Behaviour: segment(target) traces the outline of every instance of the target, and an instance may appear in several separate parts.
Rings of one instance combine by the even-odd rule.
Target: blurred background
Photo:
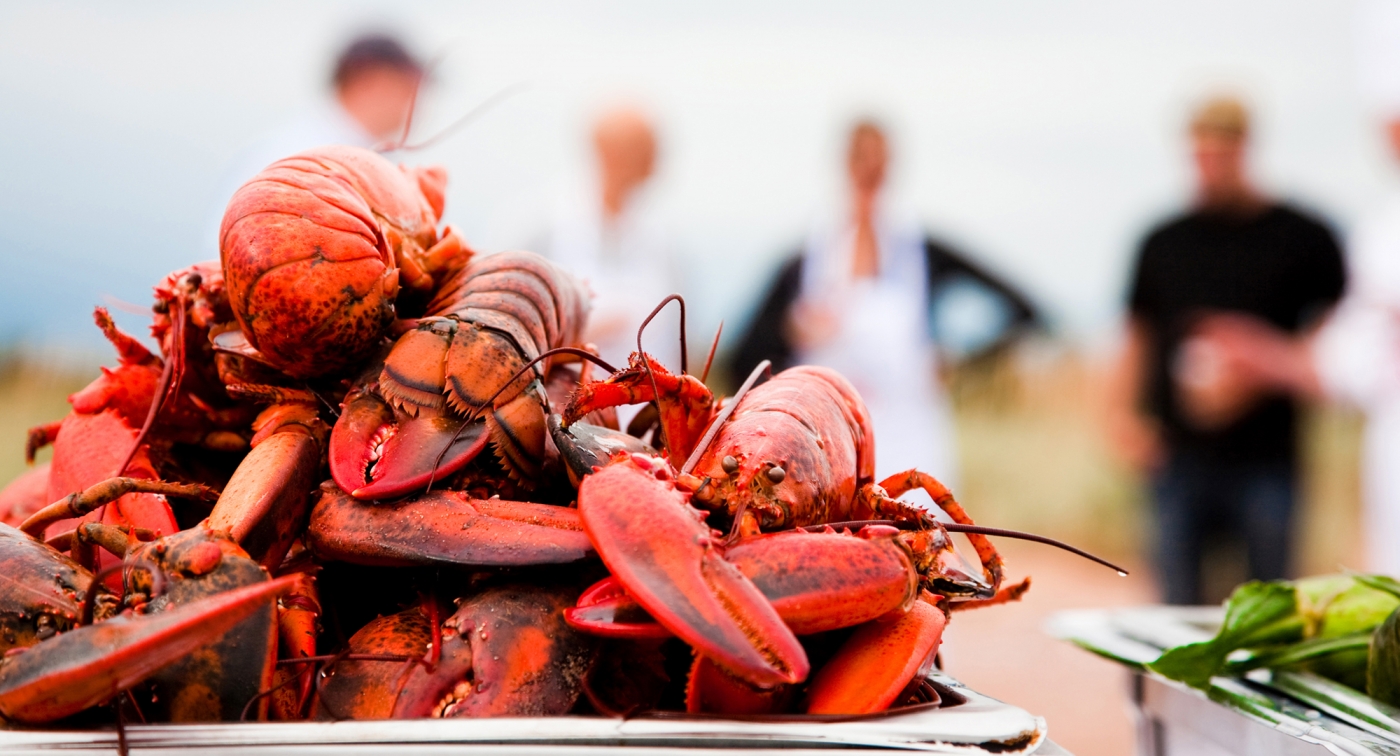
[[[1251,171],[1256,184],[1325,218],[1341,239],[1397,185],[1383,130],[1360,73],[1361,5],[1333,0],[1184,1],[1146,5],[1083,0],[1054,3],[812,2],[652,4],[639,2],[439,3],[389,3],[5,3],[0,13],[0,404],[0,482],[22,473],[25,428],[64,415],[67,397],[113,357],[90,318],[93,305],[106,304],[126,329],[144,333],[150,288],[169,271],[218,254],[214,233],[241,164],[274,134],[329,99],[333,63],[347,42],[366,32],[392,33],[429,67],[412,130],[426,138],[487,102],[471,123],[423,150],[390,155],[403,163],[441,163],[449,172],[445,220],[483,253],[544,243],[568,199],[595,179],[592,131],[599,115],[620,104],[646,115],[656,134],[655,174],[645,188],[649,215],[668,240],[676,280],[691,302],[691,342],[705,342],[724,319],[723,353],[733,353],[769,281],[823,213],[845,201],[847,138],[856,118],[876,118],[886,133],[890,158],[886,205],[921,224],[1034,304],[1039,324],[1014,342],[986,350],[976,302],[948,305],[940,371],[954,427],[957,494],[978,521],[1072,540],[1136,568],[1128,579],[1043,549],[1007,545],[1012,574],[1032,573],[1036,586],[1021,604],[956,617],[944,649],[949,669],[974,687],[1048,717],[1053,738],[1081,754],[1127,752],[1130,730],[1120,670],[1041,635],[1043,619],[1056,609],[1158,601],[1148,548],[1152,526],[1142,477],[1118,457],[1102,425],[1106,368],[1119,343],[1131,264],[1147,229],[1189,201],[1193,181],[1184,125],[1201,96],[1224,91],[1241,97],[1253,113]],[[1320,404],[1304,412],[1295,571],[1304,574],[1358,566],[1360,415]],[[1246,575],[1238,552],[1207,553],[1204,592],[1215,602]]]

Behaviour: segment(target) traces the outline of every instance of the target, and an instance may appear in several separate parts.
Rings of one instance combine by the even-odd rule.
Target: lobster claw
[[[514,585],[489,589],[462,602],[458,611],[443,624],[438,638],[439,658],[435,664],[414,665],[393,708],[393,718],[521,716],[556,716],[568,713],[582,693],[584,678],[594,662],[594,646],[587,637],[573,632],[563,621],[562,611],[573,602],[574,592],[567,589]]]
[[[933,664],[948,616],[933,604],[937,597],[926,594],[905,612],[898,612],[860,626],[829,661],[814,676],[808,690],[808,714],[864,714],[886,710],[916,677],[926,675]]]
[[[341,489],[360,499],[388,499],[406,495],[458,471],[486,447],[489,438],[484,421],[474,421],[464,429],[464,421],[444,413],[425,410],[413,416],[395,410],[371,390],[361,389],[348,396],[342,413],[330,434],[329,463],[332,477]]]
[[[608,576],[586,589],[575,606],[565,610],[564,618],[572,628],[598,636],[624,639],[663,639],[672,637],[672,633],[654,619],[629,595],[615,576]]]
[[[759,589],[724,557],[702,515],[688,505],[686,495],[675,487],[669,467],[662,459],[642,455],[620,456],[612,464],[584,479],[579,491],[579,510],[583,526],[605,564],[643,608],[669,630],[732,673],[762,687],[805,680],[810,664],[800,643]]]
[[[472,499],[460,492],[437,491],[390,503],[372,503],[355,500],[329,482],[323,484],[320,498],[313,508],[308,529],[309,546],[320,558],[361,564],[395,566],[425,565],[520,566],[577,562],[591,555],[591,545],[579,522],[577,510],[553,505],[495,499]]]
[[[640,439],[623,432],[585,422],[577,422],[565,427],[559,414],[551,414],[546,421],[552,439],[564,462],[571,483],[576,489],[583,478],[598,468],[605,466],[613,456],[620,452],[629,454],[636,453],[653,455],[657,452]]]
[[[138,684],[165,667],[218,638],[260,607],[266,607],[274,598],[290,589],[298,577],[292,576],[231,590],[160,614],[138,616],[124,615],[105,622],[70,631],[9,658],[0,667],[0,715],[11,721],[33,724],[50,722],[80,712]]]
[[[756,586],[795,635],[808,635],[857,625],[906,608],[918,594],[918,578],[909,555],[896,539],[899,531],[887,526],[868,526],[857,533],[785,531],[747,538],[727,549],[724,557]],[[646,612],[613,575],[584,590],[576,606],[565,612],[565,619],[575,628],[598,636],[633,639],[670,637],[670,633]]]

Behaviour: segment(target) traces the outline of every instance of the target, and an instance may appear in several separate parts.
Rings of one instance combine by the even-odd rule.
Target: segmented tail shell
[[[241,187],[229,202],[220,231],[221,258],[233,311],[249,343],[276,367],[295,377],[311,377],[339,371],[366,359],[377,348],[394,316],[400,282],[400,259],[419,256],[436,241],[445,175],[441,170],[404,170],[369,150],[327,145],[276,162]],[[409,287],[431,287],[431,281],[402,281]]]

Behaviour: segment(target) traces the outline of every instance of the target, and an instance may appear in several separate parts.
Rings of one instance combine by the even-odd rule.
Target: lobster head
[[[230,303],[249,347],[268,363],[294,377],[307,378],[336,372],[367,358],[376,349],[394,317],[401,286],[424,296],[434,287],[426,252],[439,241],[436,225],[442,211],[446,175],[440,168],[409,170],[400,168],[372,151],[344,146],[327,146],[309,150],[274,163],[234,193],[221,223],[220,247]]]
[[[749,518],[764,531],[796,524],[846,519],[841,512],[812,512],[813,507],[829,507],[831,502],[852,500],[858,483],[851,474],[842,475],[839,471],[856,469],[848,462],[843,464],[842,457],[854,455],[848,443],[825,439],[812,443],[792,444],[789,439],[810,437],[811,431],[790,414],[766,413],[759,422],[750,416],[735,417],[700,459],[689,475],[681,476],[679,484],[693,490],[693,504],[722,514],[722,519],[714,523],[718,528],[730,525],[735,518]]]

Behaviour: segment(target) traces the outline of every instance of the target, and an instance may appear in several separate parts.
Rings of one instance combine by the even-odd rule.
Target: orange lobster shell
[[[234,313],[248,343],[266,361],[293,377],[306,378],[340,371],[365,360],[379,344],[395,314],[401,288],[424,300],[434,290],[434,276],[465,254],[458,238],[448,230],[440,240],[436,227],[443,209],[446,174],[441,167],[401,168],[369,150],[343,146],[327,146],[309,150],[274,163],[236,191],[227,208],[220,231],[221,258]]]

